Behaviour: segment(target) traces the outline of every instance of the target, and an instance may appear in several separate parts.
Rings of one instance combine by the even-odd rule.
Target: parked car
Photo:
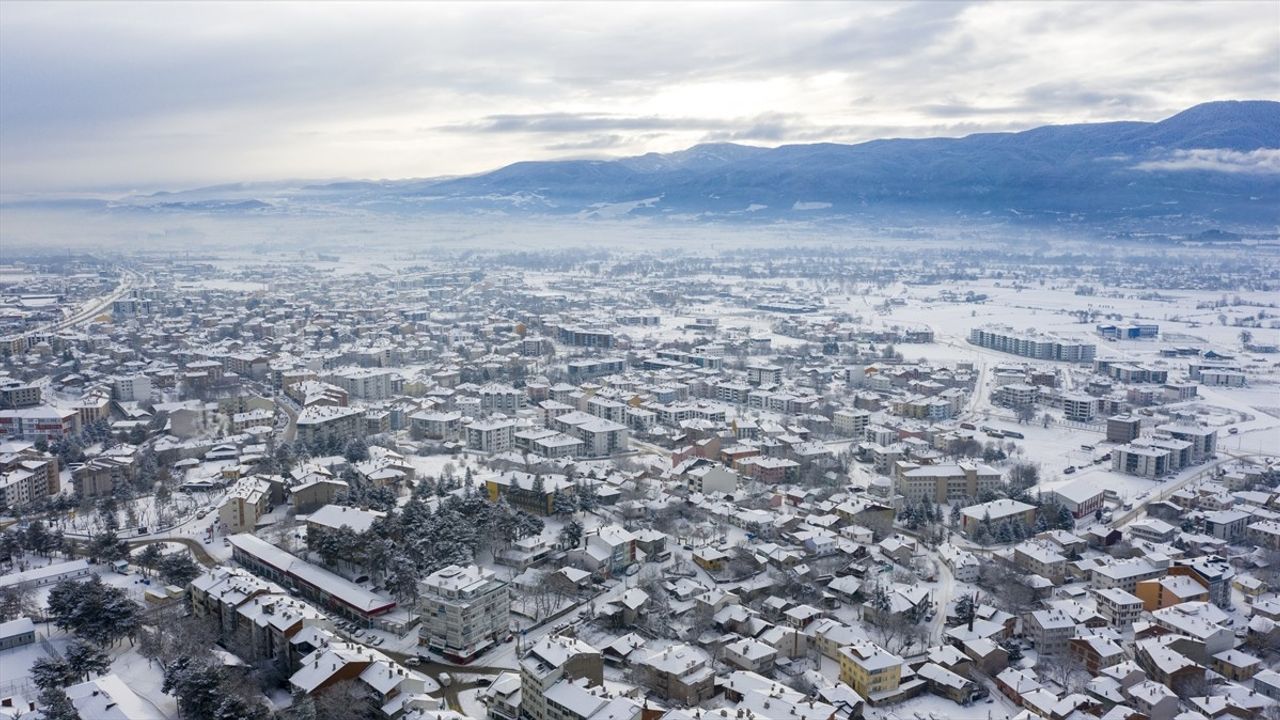
[[[415,667],[421,665],[421,660],[417,657],[408,657],[404,662],[405,665],[409,667]]]

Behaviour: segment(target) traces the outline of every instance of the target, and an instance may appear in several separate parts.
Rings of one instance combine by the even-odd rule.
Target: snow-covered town
[[[1101,254],[907,242],[724,251],[538,250],[421,253],[147,252],[8,257],[0,276],[0,717],[444,720],[981,720],[1248,720],[1280,716],[1280,328],[1274,246],[1170,244]]]

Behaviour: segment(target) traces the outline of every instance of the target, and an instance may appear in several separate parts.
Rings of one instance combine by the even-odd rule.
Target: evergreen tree
[[[65,653],[65,660],[69,673],[82,680],[89,680],[92,676],[106,673],[110,669],[111,661],[107,653],[97,646],[77,639],[70,644]]]
[[[559,536],[560,544],[567,549],[574,549],[578,547],[581,541],[584,529],[581,523],[576,520],[571,520],[562,527]]]
[[[559,515],[570,515],[577,511],[577,503],[573,494],[564,492],[557,491],[553,496],[553,511]]]
[[[158,562],[157,569],[162,580],[167,584],[181,587],[188,584],[202,573],[201,569],[186,552],[171,553]]]
[[[139,626],[139,609],[120,588],[104,584],[96,575],[81,583],[70,579],[59,582],[51,591],[47,601],[49,616],[58,627],[72,632],[84,639],[99,645],[108,645],[135,632]]]
[[[158,566],[162,558],[162,553],[158,544],[149,544],[140,552],[134,556],[133,562],[143,569],[145,574],[149,571],[154,571]]]

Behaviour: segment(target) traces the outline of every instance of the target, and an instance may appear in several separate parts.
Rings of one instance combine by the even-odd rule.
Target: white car
[[[450,674],[446,672],[441,672],[437,679],[439,683],[442,687],[449,687],[452,683],[452,678]]]

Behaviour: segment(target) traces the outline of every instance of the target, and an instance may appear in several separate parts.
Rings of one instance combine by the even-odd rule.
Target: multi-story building
[[[970,343],[983,347],[1020,356],[1038,359],[1071,362],[1092,362],[1096,353],[1096,345],[1092,343],[1076,342],[1050,335],[1032,332],[1018,332],[1009,327],[992,326],[971,329],[969,339]]]
[[[15,508],[56,495],[60,490],[60,482],[58,462],[55,456],[37,451],[31,443],[16,442],[0,442],[0,506]]]
[[[1081,478],[1051,490],[1049,496],[1068,509],[1074,517],[1080,518],[1093,514],[1102,507],[1105,494],[1105,489],[1100,482],[1087,478]]]
[[[78,497],[84,499],[104,497],[112,494],[117,486],[129,483],[135,477],[136,467],[132,459],[121,456],[100,456],[71,467],[73,486]]]
[[[1055,608],[1033,611],[1023,618],[1024,635],[1031,641],[1040,656],[1045,657],[1063,656],[1067,653],[1069,640],[1075,636],[1077,624],[1075,619],[1063,610]]]
[[[871,413],[865,410],[853,409],[851,410],[839,410],[834,412],[832,418],[832,426],[836,432],[842,436],[861,439],[870,423]]]
[[[559,328],[558,339],[562,344],[579,347],[598,348],[607,349],[614,347],[614,336],[612,332],[590,329],[574,326],[564,326]]]
[[[333,442],[344,444],[352,439],[365,436],[367,428],[363,410],[359,408],[320,405],[312,405],[303,409],[298,415],[296,422],[298,442],[313,445],[319,442]]]
[[[570,381],[580,382],[594,378],[623,373],[626,369],[626,362],[624,358],[616,357],[584,359],[570,361],[566,366],[567,377]]]
[[[36,441],[42,440],[51,443],[65,436],[77,434],[80,430],[79,414],[74,410],[66,410],[48,405],[0,410],[0,438],[8,439]]]
[[[1119,588],[1107,588],[1095,591],[1097,609],[1106,618],[1112,626],[1124,629],[1131,627],[1133,623],[1139,619],[1143,610],[1143,602],[1141,598]]]
[[[509,385],[498,383],[487,383],[479,388],[477,392],[480,402],[481,413],[485,415],[500,413],[511,416],[516,414],[524,405],[524,392]]]
[[[868,641],[863,640],[841,648],[838,657],[840,668],[840,680],[851,687],[863,698],[868,698],[897,690],[900,684],[903,659]]]
[[[419,584],[419,610],[422,623],[419,630],[419,643],[458,661],[468,661],[495,644],[504,641],[510,632],[510,597],[508,585],[497,578],[493,571],[473,565],[465,567],[450,565],[424,578]]]
[[[254,532],[260,518],[267,514],[270,504],[270,484],[261,478],[251,477],[241,479],[228,491],[227,496],[218,510],[220,523],[224,525],[226,533]]]
[[[1137,439],[1141,433],[1141,422],[1139,418],[1129,415],[1115,415],[1107,419],[1106,441],[1111,443],[1124,444],[1129,443]]]
[[[424,411],[410,416],[411,427],[414,432],[424,438],[437,440],[450,441],[459,439],[463,436],[462,413],[458,412],[436,412]]]
[[[962,531],[971,535],[979,525],[989,521],[997,524],[1007,519],[1019,521],[1030,528],[1035,525],[1036,506],[1005,498],[963,508],[962,513]]]
[[[1225,606],[1230,603],[1231,581],[1235,576],[1235,571],[1228,560],[1218,555],[1207,555],[1193,558],[1177,560],[1169,570],[1170,575],[1185,575],[1191,577],[1208,589],[1211,602]]]
[[[1217,430],[1192,424],[1166,424],[1157,426],[1156,430],[1171,437],[1191,444],[1189,462],[1183,464],[1197,464],[1207,461],[1216,453],[1217,435]]]
[[[557,493],[576,493],[576,486],[564,476],[556,474],[537,475],[515,471],[510,471],[485,480],[486,489],[491,503],[503,500],[513,506],[533,514],[545,516],[554,513],[554,498]]]
[[[13,379],[9,381],[0,382],[0,409],[13,409],[38,406],[41,402],[42,393],[40,385],[24,383]]]
[[[569,412],[548,418],[548,424],[550,428],[576,437],[583,442],[585,453],[593,457],[603,457],[625,450],[628,444],[629,430],[626,425],[584,412]]]
[[[715,691],[714,683],[715,675],[708,657],[701,651],[687,645],[678,644],[667,647],[639,661],[639,667],[644,674],[646,683],[654,693],[667,700],[690,706],[696,706],[711,698]]]
[[[580,640],[567,636],[549,635],[534,643],[520,659],[521,700],[520,717],[529,720],[561,720],[562,714],[559,708],[548,707],[548,695],[552,688],[564,682],[583,681],[588,687],[601,685],[603,681],[603,657],[600,651]],[[552,701],[559,694],[553,692]]]
[[[514,433],[516,425],[515,421],[507,418],[498,417],[490,419],[474,421],[466,426],[467,448],[490,454],[504,452],[514,448]]]
[[[1039,397],[1039,391],[1036,386],[1023,383],[1010,383],[997,387],[992,393],[992,402],[1000,406],[1017,408],[1022,407],[1028,407],[1035,404]]]
[[[380,402],[393,396],[397,391],[397,386],[403,386],[400,376],[391,370],[372,368],[345,368],[335,371],[326,377],[326,381],[344,390],[350,397],[372,402]]]
[[[1170,451],[1167,449],[1132,443],[1112,449],[1112,467],[1114,471],[1156,479],[1163,477],[1171,472]]]
[[[895,465],[897,492],[905,497],[908,502],[917,503],[922,500],[937,504],[948,504],[954,501],[972,499],[985,490],[996,490],[1002,485],[1002,475],[1000,471],[987,465],[968,462],[953,464],[917,466],[910,463],[900,462]]]
[[[1047,541],[1039,540],[1030,540],[1015,546],[1014,561],[1017,566],[1029,572],[1045,578],[1057,584],[1061,583],[1065,579],[1067,558],[1059,553],[1056,545]]]
[[[747,378],[748,383],[755,386],[773,386],[780,385],[782,381],[783,368],[775,365],[753,363],[746,366]]]
[[[1090,396],[1081,394],[1070,394],[1062,396],[1064,418],[1071,421],[1082,422],[1090,421],[1095,417],[1097,406],[1097,399]]]
[[[1090,581],[1096,589],[1118,588],[1130,593],[1135,593],[1140,582],[1164,576],[1169,572],[1168,558],[1161,558],[1158,562],[1143,558],[1132,558],[1125,560],[1119,560],[1094,568],[1091,572]]]
[[[114,399],[121,402],[140,402],[150,400],[152,388],[151,379],[144,375],[115,377],[112,382],[112,391]]]

